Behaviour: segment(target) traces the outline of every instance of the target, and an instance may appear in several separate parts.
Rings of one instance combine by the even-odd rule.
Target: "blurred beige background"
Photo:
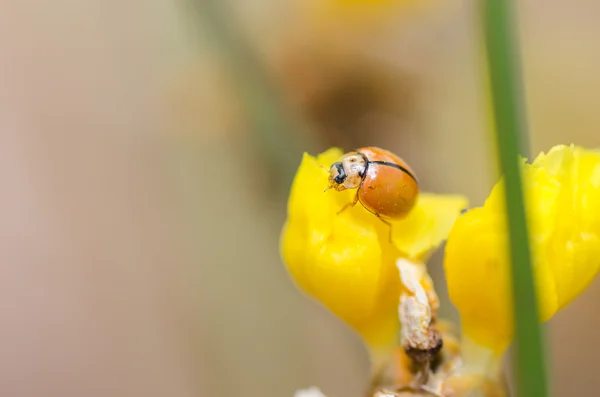
[[[253,142],[265,139],[250,129],[240,92],[214,34],[191,3],[163,0],[106,0],[101,2],[61,1],[3,1],[0,16],[0,216],[0,396],[290,396],[296,388],[318,385],[332,396],[360,396],[367,377],[367,357],[358,340],[342,323],[294,289],[278,256],[278,235],[285,217],[285,193],[273,162]],[[488,138],[474,3],[459,2],[400,17],[385,33],[347,35],[350,50],[379,60],[391,74],[406,76],[397,87],[409,87],[391,107],[394,116],[365,124],[352,134],[334,130],[339,120],[316,111],[304,140],[315,148],[366,143],[384,146],[404,156],[418,172],[427,191],[467,193],[475,205],[482,203],[495,180],[493,148]],[[576,2],[530,0],[519,2],[524,67],[531,128],[531,154],[561,142],[600,147],[600,74],[600,27],[596,20],[600,7],[594,0]],[[584,295],[550,322],[552,380],[556,397],[596,389],[595,359],[600,350],[597,334],[600,287],[598,280]],[[230,18],[270,70],[279,70],[281,48],[295,49],[285,41],[301,36],[307,20],[296,19],[295,6],[266,0],[230,1]],[[289,103],[305,106],[305,91],[283,84]],[[430,264],[440,289],[444,290],[440,253]],[[324,74],[306,80],[326,85],[332,75]],[[453,319],[456,315],[447,302],[442,312]],[[333,76],[341,63],[332,58]],[[289,154],[290,164],[301,160]]]

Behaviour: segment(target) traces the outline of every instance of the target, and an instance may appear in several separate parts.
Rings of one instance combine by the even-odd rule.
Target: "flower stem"
[[[525,125],[524,112],[520,96],[522,88],[520,84],[516,46],[512,36],[511,25],[512,2],[508,0],[483,0],[483,20],[496,136],[501,169],[504,175],[512,277],[516,351],[516,365],[517,395],[523,397],[547,397],[547,388],[543,345],[532,273],[530,252],[523,198],[519,159],[520,139],[525,138]]]

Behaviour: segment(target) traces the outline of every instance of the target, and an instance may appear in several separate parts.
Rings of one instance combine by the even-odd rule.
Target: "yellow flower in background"
[[[580,294],[591,282],[600,269],[600,153],[573,146],[561,146],[553,147],[547,154],[542,153],[530,164],[523,163],[522,169],[534,275],[541,321],[546,321]],[[471,210],[459,218],[452,229],[446,246],[445,267],[450,298],[460,312],[464,334],[476,343],[501,354],[511,341],[513,334],[512,300],[510,290],[510,267],[507,249],[506,214],[504,208],[504,186],[502,181],[495,186],[483,207]]]
[[[393,26],[394,21],[400,16],[404,17],[414,15],[418,12],[430,8],[437,8],[441,2],[431,1],[397,0],[310,0],[304,2],[311,21],[323,30],[328,30],[332,33],[340,33],[340,28],[344,33],[357,32],[380,31],[384,28]]]
[[[332,189],[324,192],[329,185],[329,167],[343,155],[340,149],[331,149],[315,158],[305,154],[294,180],[288,203],[288,217],[282,233],[281,246],[283,258],[290,274],[300,288],[319,301],[358,332],[372,349],[388,349],[395,344],[398,337],[398,305],[401,285],[395,261],[400,258],[422,261],[446,238],[453,223],[467,204],[465,197],[427,194],[421,194],[416,205],[404,220],[393,221],[393,242],[389,242],[389,227],[359,204],[339,214],[340,209],[353,200],[356,190],[339,192]]]

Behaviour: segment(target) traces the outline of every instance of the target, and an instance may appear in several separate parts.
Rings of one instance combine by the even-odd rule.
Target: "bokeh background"
[[[315,153],[333,145],[348,149],[370,144],[385,147],[405,158],[420,177],[424,191],[468,194],[474,206],[482,203],[497,178],[485,96],[482,47],[475,1],[243,0],[201,0],[5,1],[0,6],[0,385],[0,396],[18,397],[37,396],[291,396],[296,388],[318,385],[330,396],[359,397],[367,381],[367,356],[357,337],[331,314],[295,289],[279,257],[278,245],[289,185],[304,150]],[[600,148],[600,27],[597,1],[519,0],[519,26],[530,131],[530,155],[562,142]],[[600,286],[600,280],[549,324],[551,382],[556,396],[568,396],[573,391],[596,396]],[[440,251],[429,265],[441,295],[445,294]],[[456,312],[445,298],[441,314],[456,321]]]

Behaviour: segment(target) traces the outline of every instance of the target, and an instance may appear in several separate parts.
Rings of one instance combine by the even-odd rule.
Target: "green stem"
[[[520,83],[516,45],[512,36],[512,3],[508,0],[483,0],[483,17],[494,118],[500,165],[505,178],[505,188],[512,276],[516,351],[515,376],[517,383],[517,395],[521,397],[544,397],[548,394],[545,370],[544,351],[533,279],[529,243],[523,197],[523,192],[519,160],[520,139],[525,138],[525,128],[524,111],[520,95],[522,90]]]
[[[254,141],[259,144],[263,154],[273,164],[273,170],[278,177],[281,192],[287,192],[303,151],[311,148],[311,143],[305,134],[308,128],[299,117],[294,117],[285,104],[285,98],[279,87],[274,83],[264,62],[240,29],[233,14],[228,10],[226,2],[218,0],[191,0],[202,22],[201,24],[213,40],[213,45],[236,88],[244,110],[250,129],[254,134]]]

